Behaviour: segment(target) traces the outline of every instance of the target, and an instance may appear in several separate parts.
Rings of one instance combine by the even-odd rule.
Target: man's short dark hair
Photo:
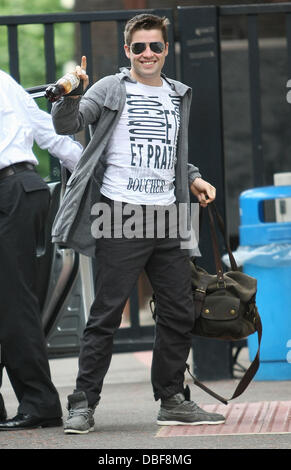
[[[125,27],[124,34],[124,39],[126,43],[129,47],[132,41],[132,36],[134,32],[142,29],[149,30],[153,29],[157,29],[161,30],[165,44],[168,40],[167,27],[170,23],[168,18],[150,14],[139,14],[134,17],[128,21]]]

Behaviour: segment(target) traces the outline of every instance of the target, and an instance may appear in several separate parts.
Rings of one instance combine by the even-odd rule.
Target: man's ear
[[[124,50],[127,57],[128,58],[130,59],[130,47],[126,44],[124,44]]]
[[[169,43],[167,41],[165,44],[165,56],[169,55],[168,54]]]

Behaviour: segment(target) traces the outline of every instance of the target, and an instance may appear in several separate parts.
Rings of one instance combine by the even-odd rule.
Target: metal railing
[[[285,31],[287,42],[287,68],[288,76],[291,77],[291,3],[276,3],[274,4],[234,5],[228,5],[219,7],[218,11],[219,17],[230,17],[245,16],[247,23],[249,59],[249,74],[250,96],[250,108],[252,135],[252,145],[254,182],[254,186],[261,186],[265,184],[264,173],[264,151],[262,135],[261,86],[260,77],[260,54],[258,24],[261,15],[274,15],[283,14],[285,17]]]
[[[56,66],[54,36],[54,25],[60,23],[72,23],[80,25],[80,48],[82,55],[88,56],[88,75],[92,78],[92,47],[91,24],[95,22],[110,22],[114,21],[117,23],[120,47],[119,54],[120,62],[124,62],[123,41],[123,32],[126,21],[136,14],[135,10],[127,10],[123,11],[107,11],[63,13],[36,15],[6,16],[0,16],[0,26],[6,25],[8,29],[8,45],[10,73],[19,83],[20,81],[18,43],[18,26],[23,25],[42,24],[44,28],[44,37],[45,75],[47,84],[56,81]],[[152,9],[150,10],[139,10],[139,12],[148,12],[168,16],[173,21],[172,17],[173,13],[171,9]],[[168,62],[167,66],[173,70],[175,69],[173,53]],[[173,41],[173,29],[170,27],[170,41]]]

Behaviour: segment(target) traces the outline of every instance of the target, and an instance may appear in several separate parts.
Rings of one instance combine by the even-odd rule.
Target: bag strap
[[[241,379],[234,392],[230,398],[226,398],[221,396],[206,386],[201,382],[190,372],[190,368],[188,364],[186,365],[188,372],[192,378],[195,385],[196,385],[209,394],[226,405],[227,405],[229,401],[237,397],[242,394],[249,384],[258,370],[260,363],[260,347],[262,335],[262,326],[260,317],[257,311],[256,320],[256,328],[258,336],[258,348],[257,353],[253,361]]]
[[[223,236],[224,241],[227,251],[229,258],[230,263],[232,270],[237,271],[238,269],[237,264],[230,248],[228,238],[226,234],[225,225],[221,216],[218,211],[216,204],[213,202],[207,206],[210,225],[211,236],[216,268],[217,274],[219,278],[223,277],[223,271],[220,254],[216,231],[215,226],[214,215],[215,215],[218,225],[220,231]]]

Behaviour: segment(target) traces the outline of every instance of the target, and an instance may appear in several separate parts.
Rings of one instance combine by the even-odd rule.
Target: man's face
[[[164,64],[165,58],[168,54],[168,43],[164,43],[162,31],[157,29],[147,30],[144,29],[133,32],[131,46],[124,45],[126,56],[131,60],[131,74],[133,78],[142,83],[154,86],[161,86],[161,80],[160,75]],[[146,43],[146,49],[140,53],[135,54],[132,49],[133,43]],[[150,45],[153,42],[159,42],[163,44],[164,49],[160,54],[151,50]]]

